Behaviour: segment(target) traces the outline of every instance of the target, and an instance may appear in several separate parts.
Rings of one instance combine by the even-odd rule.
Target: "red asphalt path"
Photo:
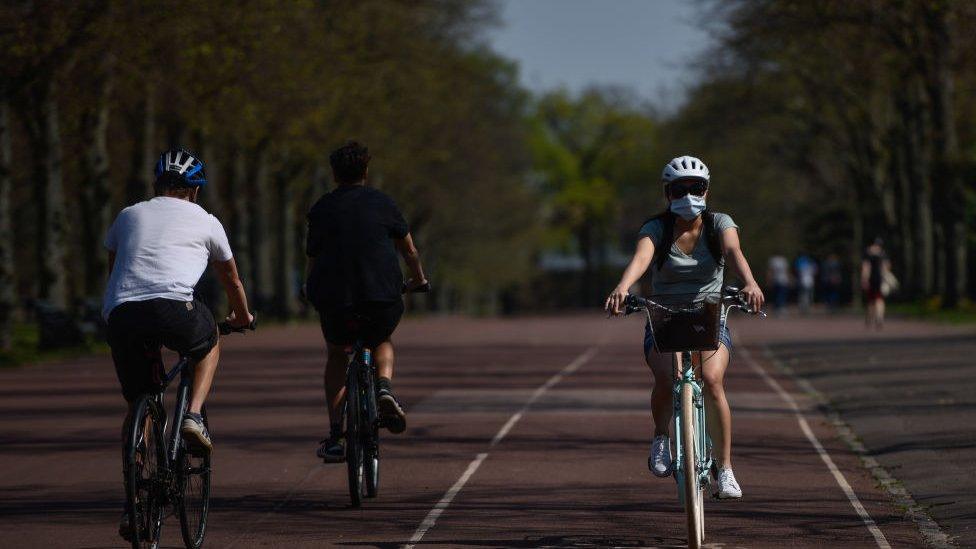
[[[408,429],[404,435],[383,437],[380,495],[357,509],[349,509],[344,465],[322,465],[313,453],[326,428],[320,376],[325,352],[316,326],[279,327],[226,339],[215,390],[208,405],[216,445],[214,491],[206,547],[401,547],[415,540],[418,547],[683,547],[685,525],[673,480],[653,478],[645,468],[651,424],[648,404],[652,378],[641,360],[641,319],[606,320],[598,314],[508,320],[443,317],[406,320],[397,335],[398,363],[395,386],[408,411]],[[741,501],[706,501],[707,541],[711,547],[923,547],[915,526],[881,489],[804,394],[764,361],[764,342],[845,330],[835,322],[735,319],[732,323],[738,347],[726,380],[734,416],[733,463],[745,496]],[[116,532],[122,497],[118,433],[124,407],[108,357],[95,357],[0,372],[0,547],[122,547]],[[164,530],[164,547],[181,547],[177,518],[168,517]],[[799,414],[759,372],[764,371],[795,400]],[[820,455],[797,419],[803,418],[829,460]]]

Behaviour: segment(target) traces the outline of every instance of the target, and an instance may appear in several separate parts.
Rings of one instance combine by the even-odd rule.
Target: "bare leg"
[[[341,421],[341,407],[345,394],[345,377],[348,364],[348,357],[344,346],[327,343],[328,356],[324,374],[324,385],[330,422],[333,426]]]
[[[866,310],[866,324],[869,329],[877,324],[878,312],[877,314],[878,306],[878,300],[873,299],[868,302]]]
[[[703,353],[704,363],[702,371],[705,387],[705,403],[708,432],[719,455],[718,464],[719,468],[731,468],[731,414],[724,388],[724,376],[730,360],[730,354],[725,345],[721,344],[718,350],[713,353]]]
[[[378,377],[383,377],[392,380],[394,367],[394,348],[390,340],[387,340],[375,347],[373,354],[373,360],[377,370]]]
[[[661,353],[651,350],[645,358],[648,365],[654,375],[654,383],[651,396],[651,406],[654,423],[654,436],[668,435],[673,411],[672,392],[672,376],[673,372],[672,353]]]
[[[885,309],[885,302],[883,298],[880,298],[875,301],[876,319],[876,326],[879,330],[882,328],[884,323]]]
[[[196,364],[194,372],[194,377],[191,389],[189,412],[199,414],[211,388],[212,383],[218,363],[220,354],[220,344],[218,339],[217,343],[205,357]]]

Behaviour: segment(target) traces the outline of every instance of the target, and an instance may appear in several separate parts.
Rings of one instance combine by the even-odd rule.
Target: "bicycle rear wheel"
[[[165,420],[156,400],[152,395],[142,395],[135,405],[128,432],[123,463],[129,525],[129,531],[126,537],[134,549],[158,548],[160,538],[164,503],[160,490],[163,485],[161,470],[166,461],[166,454],[164,432]]]
[[[681,389],[681,432],[683,451],[682,462],[684,478],[683,480],[684,500],[688,526],[688,544],[690,549],[699,549],[703,538],[703,505],[701,489],[698,476],[696,447],[697,441],[696,425],[697,421],[693,399],[693,386],[689,383],[684,383]]]
[[[199,549],[203,545],[209,509],[211,486],[211,454],[195,455],[189,452],[185,442],[181,442],[181,446],[177,458],[176,471],[179,476],[180,499],[178,504],[182,534],[185,546],[189,549]],[[209,429],[205,407],[201,412],[205,425]]]
[[[370,379],[365,388],[365,395],[366,413],[364,418],[363,431],[367,436],[363,438],[367,441],[364,445],[364,472],[366,497],[373,498],[378,494],[379,474],[379,425],[377,413],[376,394],[375,385],[371,382],[372,372],[368,375]]]
[[[359,507],[362,501],[364,469],[364,452],[362,436],[362,407],[360,401],[361,397],[358,374],[359,366],[354,364],[350,369],[348,376],[346,388],[346,459],[348,472],[349,490],[352,507]]]

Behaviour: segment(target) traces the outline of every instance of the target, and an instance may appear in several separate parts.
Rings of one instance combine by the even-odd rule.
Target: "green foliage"
[[[40,362],[72,358],[93,353],[104,353],[108,351],[107,345],[101,342],[91,341],[82,346],[53,350],[39,350],[38,345],[39,337],[38,328],[34,325],[22,323],[15,323],[12,328],[12,339],[10,349],[0,350],[0,368],[32,364]]]
[[[126,178],[152,168],[140,154],[145,108],[155,106],[148,116],[156,122],[150,145],[154,151],[175,143],[203,152],[212,179],[205,198],[222,218],[234,243],[245,242],[236,254],[244,265],[285,257],[254,252],[265,239],[298,240],[280,232],[302,233],[304,212],[325,188],[329,152],[350,138],[366,142],[373,153],[369,182],[394,196],[404,211],[432,275],[447,294],[488,294],[530,278],[539,235],[539,195],[523,183],[531,160],[525,149],[527,95],[519,86],[514,65],[484,47],[482,33],[495,20],[493,3],[463,0],[387,0],[196,2],[177,0],[162,2],[106,0],[0,8],[0,23],[4,24],[2,68],[11,95],[13,83],[33,78],[48,57],[68,53],[71,59],[54,74],[64,121],[65,193],[72,198],[80,193],[79,161],[88,146],[76,123],[94,110],[97,79],[108,73],[112,82],[109,153],[113,214],[124,205]],[[13,208],[28,207],[25,217],[33,218],[31,195],[15,185]],[[19,285],[37,293],[30,267],[18,271]],[[72,240],[73,258],[103,252]],[[17,249],[17,265],[32,265],[34,249]],[[71,226],[96,212],[70,208]],[[261,185],[286,185],[289,192],[277,193],[256,186],[261,173]],[[26,181],[30,174],[16,166],[15,180]],[[303,267],[299,264],[284,267],[282,277]],[[264,231],[254,221],[256,213],[264,217]],[[296,222],[286,228],[285,210]],[[281,208],[274,200],[290,200]]]

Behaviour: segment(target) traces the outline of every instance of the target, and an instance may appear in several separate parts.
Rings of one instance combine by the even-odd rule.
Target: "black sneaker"
[[[377,404],[382,423],[391,433],[398,434],[403,432],[406,428],[406,423],[405,412],[391,390],[386,387],[381,387],[378,392]]]
[[[131,542],[133,534],[128,509],[125,509],[122,514],[120,519],[118,532],[121,537],[125,540]]]
[[[200,414],[190,413],[185,414],[181,429],[182,435],[187,445],[192,450],[201,451],[207,454],[211,453],[213,448],[211,438]]]
[[[343,435],[334,432],[329,438],[320,441],[320,445],[315,455],[327,463],[340,463],[345,461],[345,441]]]

